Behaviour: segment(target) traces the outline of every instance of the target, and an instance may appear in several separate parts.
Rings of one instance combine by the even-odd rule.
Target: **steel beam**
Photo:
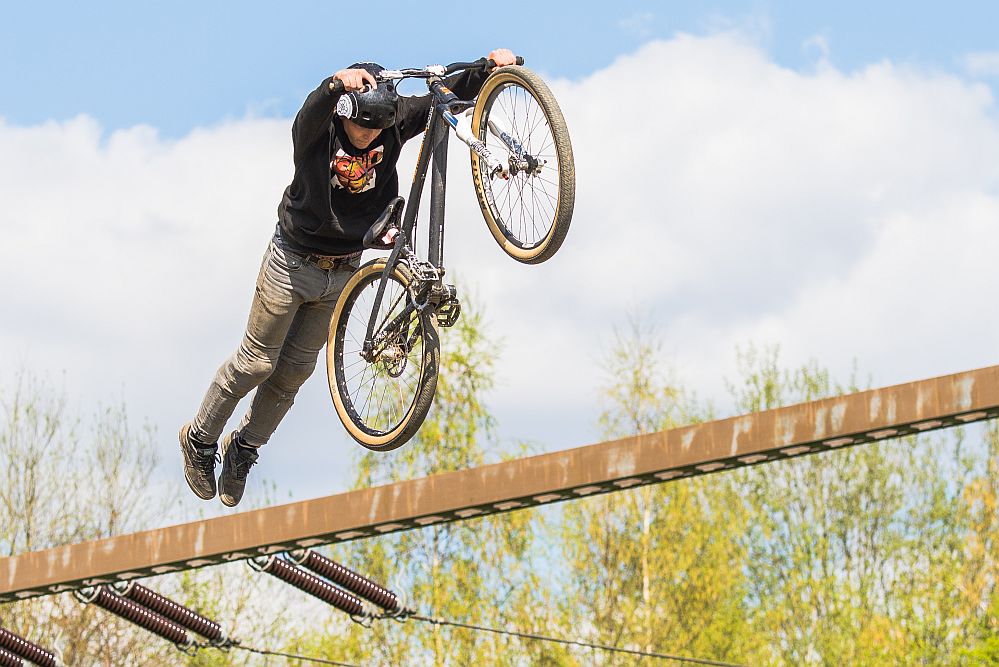
[[[0,559],[0,602],[46,595],[104,583],[184,570],[289,550],[347,541],[472,518],[830,450],[999,417],[999,366],[966,372],[669,430],[304,501]]]

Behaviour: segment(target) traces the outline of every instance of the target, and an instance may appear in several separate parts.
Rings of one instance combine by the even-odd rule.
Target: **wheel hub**
[[[407,352],[402,345],[397,344],[386,347],[378,356],[378,360],[383,366],[390,377],[397,378],[402,375],[408,362],[408,356]]]
[[[546,164],[546,160],[540,160],[528,154],[524,154],[521,160],[517,156],[511,155],[509,162],[509,172],[510,176],[514,176],[520,173],[524,173],[530,176],[540,176],[542,171]]]

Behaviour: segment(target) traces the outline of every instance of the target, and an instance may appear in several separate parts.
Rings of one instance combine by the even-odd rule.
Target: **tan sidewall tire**
[[[480,167],[479,156],[472,151],[471,160],[473,183],[482,214],[494,239],[509,256],[521,262],[531,264],[541,263],[554,255],[561,245],[568,231],[574,205],[575,181],[574,162],[571,144],[563,116],[556,100],[543,80],[530,70],[519,66],[507,66],[494,71],[484,84],[477,99],[472,118],[472,130],[480,140],[484,140],[484,133],[489,131],[481,125],[491,93],[504,84],[514,83],[529,91],[545,112],[554,137],[559,163],[559,185],[558,200],[553,224],[545,238],[537,245],[529,249],[521,248],[504,233],[500,223],[496,220],[488,204],[482,182],[484,175]]]
[[[412,437],[422,424],[427,414],[435,392],[439,358],[435,316],[431,314],[424,321],[424,355],[419,390],[408,412],[396,428],[382,435],[373,435],[362,430],[354,423],[337,387],[336,372],[336,336],[339,323],[347,306],[351,302],[354,291],[373,274],[380,275],[385,266],[385,258],[379,258],[360,267],[349,279],[337,300],[330,323],[326,351],[328,383],[333,403],[338,416],[351,437],[364,447],[378,451],[388,451],[403,445]],[[412,278],[404,266],[397,266],[392,274],[407,286]]]

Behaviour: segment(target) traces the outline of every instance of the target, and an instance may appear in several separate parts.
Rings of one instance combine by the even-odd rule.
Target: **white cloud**
[[[816,358],[844,377],[854,358],[882,385],[996,363],[999,311],[991,302],[999,284],[994,261],[999,238],[999,124],[988,89],[958,78],[881,63],[847,74],[827,65],[807,74],[783,68],[736,33],[654,42],[581,80],[551,82],[570,124],[577,166],[577,206],[567,243],[555,258],[541,266],[527,267],[505,258],[488,235],[473,197],[464,147],[452,142],[447,242],[450,268],[477,287],[495,334],[504,340],[499,387],[492,398],[504,431],[559,448],[594,442],[602,346],[636,306],[653,314],[681,377],[692,388],[724,405],[722,376],[734,374],[734,345],[751,340],[780,343],[792,363]],[[278,198],[290,175],[290,120],[248,120],[201,129],[177,141],[164,141],[149,127],[115,132],[105,139],[92,119],[24,128],[0,124],[0,218],[4,235],[0,256],[3,367],[25,358],[30,365],[66,370],[70,385],[99,397],[124,389],[133,407],[160,425],[164,458],[173,461],[173,428],[191,415],[216,367],[238,342],[261,253],[274,222]],[[353,450],[331,412],[323,372],[319,370],[261,460],[266,473],[305,496],[332,491],[343,482],[342,461]],[[399,173],[409,176],[417,146],[411,145]]]
[[[625,32],[641,40],[645,40],[651,35],[653,26],[655,19],[655,15],[650,12],[635,13],[623,18],[618,21],[618,27]]]
[[[990,52],[981,52],[966,54],[963,60],[966,71],[972,76],[984,78],[995,77],[999,77],[999,52],[994,51]]]
[[[819,65],[824,65],[828,64],[831,52],[828,38],[824,35],[820,34],[816,34],[809,37],[803,41],[801,49],[804,54],[813,57]]]

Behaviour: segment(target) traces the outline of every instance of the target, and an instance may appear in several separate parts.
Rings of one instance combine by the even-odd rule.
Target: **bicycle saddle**
[[[395,243],[384,243],[383,238],[392,227],[401,228],[400,219],[403,211],[405,199],[401,196],[397,196],[390,201],[384,210],[365,234],[362,243],[365,248],[378,249],[391,249]]]

